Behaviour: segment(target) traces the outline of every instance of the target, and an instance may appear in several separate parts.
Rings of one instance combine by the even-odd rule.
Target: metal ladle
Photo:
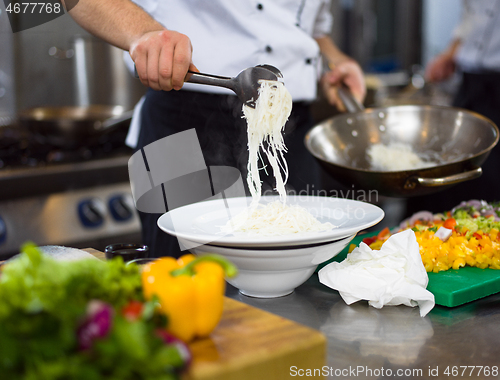
[[[283,77],[281,71],[275,67],[271,65],[264,64],[242,70],[235,78],[227,77],[203,73],[188,71],[188,75],[185,82],[209,85],[217,86],[227,88],[235,92],[238,97],[248,106],[255,108],[255,103],[259,95],[258,90],[260,86],[259,80],[279,81],[277,80]],[[134,75],[138,78],[137,70]]]

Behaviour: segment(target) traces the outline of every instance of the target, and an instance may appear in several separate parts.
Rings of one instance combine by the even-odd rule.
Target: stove
[[[125,131],[115,132],[90,145],[69,149],[47,145],[38,141],[34,137],[24,134],[19,128],[13,127],[0,130],[0,259],[4,259],[18,253],[20,245],[26,241],[32,241],[39,245],[64,245],[78,248],[91,247],[102,250],[106,245],[114,243],[140,243],[140,225],[138,215],[133,203],[128,174],[128,161],[133,151],[124,145]]]

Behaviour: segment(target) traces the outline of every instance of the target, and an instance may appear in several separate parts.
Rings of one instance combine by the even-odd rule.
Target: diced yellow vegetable
[[[422,261],[427,272],[434,272],[445,271],[449,269],[458,269],[467,265],[474,267],[483,268],[500,269],[500,231],[493,227],[487,234],[480,230],[468,235],[466,228],[454,228],[450,237],[445,242],[435,236],[435,232],[444,224],[441,222],[434,222],[434,224],[423,228],[414,228],[416,238],[419,245]],[[390,235],[386,234],[383,236],[377,236],[377,239],[369,245],[371,249],[378,250],[389,237]],[[349,248],[349,253],[356,247],[352,243]]]
[[[481,231],[477,231],[475,235],[468,239],[455,229],[446,243],[435,237],[434,232],[427,229],[415,232],[423,263],[427,272],[436,272],[448,270],[449,268],[458,269],[467,265],[482,268],[500,269],[500,250],[499,231],[493,228],[487,235]],[[440,224],[435,226],[439,228]]]
[[[459,269],[460,267],[464,267],[466,263],[465,262],[464,258],[460,257],[461,258],[457,258],[453,263],[452,269]]]

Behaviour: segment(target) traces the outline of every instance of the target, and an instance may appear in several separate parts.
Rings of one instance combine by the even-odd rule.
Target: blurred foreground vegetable
[[[89,380],[112,379],[175,379],[188,360],[187,353],[176,344],[166,343],[161,332],[165,327],[165,319],[156,313],[155,301],[144,302],[139,271],[137,265],[125,265],[120,258],[105,262],[93,259],[74,261],[56,261],[44,255],[31,243],[23,247],[23,254],[3,266],[0,273],[0,378],[12,380],[21,379],[53,380],[64,379]]]
[[[225,276],[232,277],[236,275],[237,271],[236,267],[220,255],[207,255],[196,258],[192,254],[182,256],[177,260],[171,257],[165,257],[155,261],[144,268],[142,272],[142,280],[145,297],[149,298],[154,295],[158,297],[162,311],[169,317],[168,331],[183,341],[188,342],[197,337],[205,337],[209,335],[219,322],[223,309],[225,282]]]

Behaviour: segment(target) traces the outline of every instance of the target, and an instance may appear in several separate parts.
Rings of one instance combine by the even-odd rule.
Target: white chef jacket
[[[500,72],[500,0],[464,0],[463,15],[460,23],[453,32],[453,38],[463,40],[456,56],[456,62],[461,70],[472,73],[490,71]]]
[[[168,29],[177,31],[190,37],[193,48],[193,62],[201,72],[233,77],[246,68],[260,64],[270,64],[280,69],[284,76],[283,80],[294,101],[309,101],[315,99],[320,59],[319,47],[313,38],[327,35],[331,32],[332,20],[329,0],[132,0]],[[186,83],[182,89],[216,93],[235,94],[229,90],[218,87]],[[128,56],[128,64],[131,65],[131,60]]]

